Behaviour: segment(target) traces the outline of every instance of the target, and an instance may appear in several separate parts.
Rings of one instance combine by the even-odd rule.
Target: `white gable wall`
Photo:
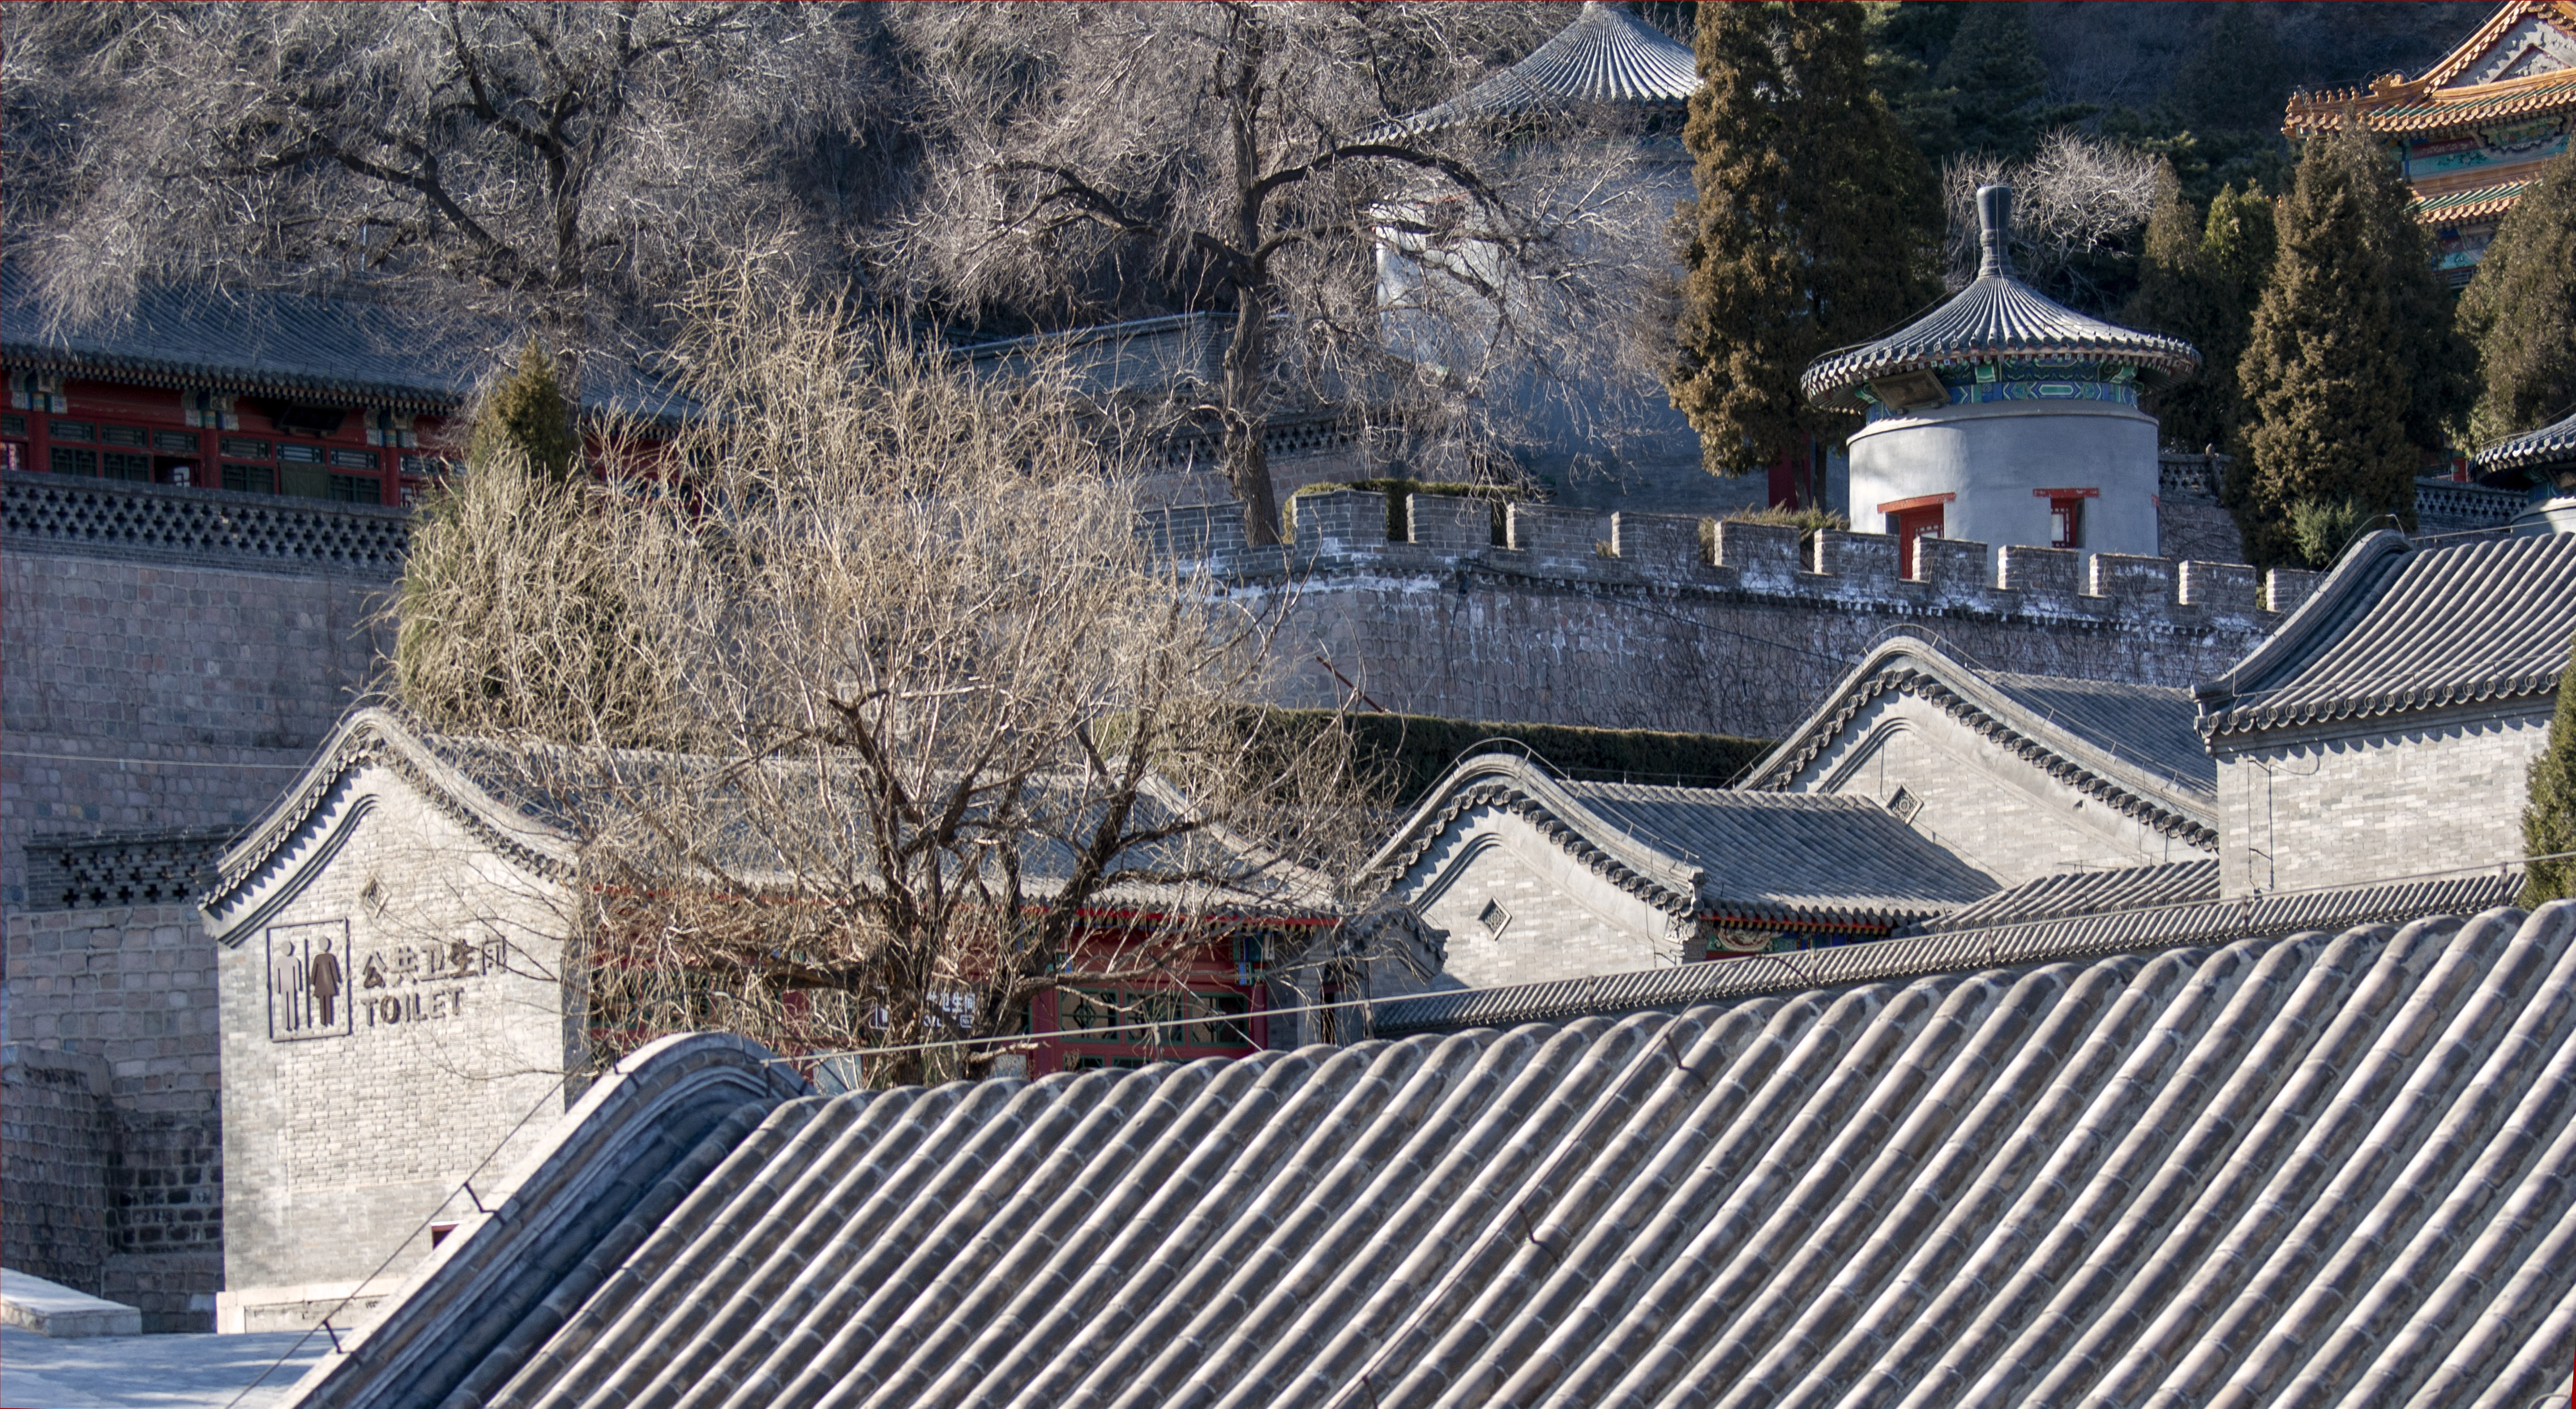
[[[561,1076],[577,1047],[559,978],[563,928],[544,886],[481,842],[390,768],[369,764],[350,776],[289,847],[290,862],[258,883],[242,913],[285,899],[217,948],[223,1031],[226,1290],[218,1302],[218,1329],[240,1331],[311,1325],[353,1291],[369,1306],[429,1250],[423,1221],[472,1220],[473,1202],[450,1196],[461,1179],[498,1150],[473,1183],[485,1206],[497,1206],[520,1157],[565,1108]],[[326,1027],[310,984],[298,993],[293,965],[328,937],[342,975]]]
[[[2276,739],[2219,753],[2223,895],[2297,888],[2378,884],[2397,877],[2450,868],[2494,865],[2523,855],[2521,816],[2528,797],[2528,768],[2545,746],[2551,713],[2542,711],[2345,735]]]
[[[2066,870],[2123,867],[2195,859],[2205,854],[2048,775],[2039,766],[1972,730],[1946,710],[1912,695],[1889,692],[1868,704],[1827,750],[1798,774],[1794,790],[1866,797],[1885,802],[1901,787],[1923,803],[1911,825],[2008,887]]]
[[[1395,897],[1410,903],[1446,945],[1445,975],[1457,986],[1484,987],[1632,971],[1679,964],[1690,927],[1611,884],[1515,813],[1480,806],[1461,815],[1394,889]],[[1498,935],[1481,918],[1490,901],[1510,916]]]

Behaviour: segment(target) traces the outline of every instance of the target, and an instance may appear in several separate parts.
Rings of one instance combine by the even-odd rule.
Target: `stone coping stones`
[[[0,1324],[14,1326],[52,1338],[141,1335],[141,1313],[138,1308],[92,1296],[33,1275],[9,1269],[0,1269]]]

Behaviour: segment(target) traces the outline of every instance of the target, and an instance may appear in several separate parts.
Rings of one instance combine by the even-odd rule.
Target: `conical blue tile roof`
[[[1677,105],[1687,100],[1700,84],[1692,50],[1628,12],[1627,6],[1587,0],[1574,22],[1518,63],[1444,103],[1376,129],[1371,136],[1417,136],[1455,126],[1532,113],[1555,112],[1586,104]]]
[[[1903,372],[2012,358],[2091,357],[2136,366],[2141,384],[2151,386],[2190,375],[2202,362],[2197,350],[2181,339],[2134,330],[2081,314],[2043,296],[2018,279],[2008,256],[2011,187],[1988,187],[1978,192],[1985,257],[1977,279],[1935,309],[1890,335],[1826,354],[1808,367],[1801,382],[1809,401],[1850,411],[1863,407],[1853,390],[1871,380]]]

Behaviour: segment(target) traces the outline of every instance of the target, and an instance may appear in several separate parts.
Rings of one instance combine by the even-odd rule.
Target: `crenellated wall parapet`
[[[1477,576],[1587,588],[1681,590],[1876,613],[2079,622],[2146,631],[2243,636],[2248,646],[2306,598],[2317,574],[2282,568],[2262,577],[2246,565],[1940,540],[1921,543],[1916,576],[1902,576],[1893,536],[1825,530],[1806,546],[1795,527],[1658,515],[1616,514],[1607,540],[1590,511],[1517,503],[1501,507],[1501,534],[1494,531],[1497,506],[1485,501],[1416,495],[1407,503],[1410,534],[1399,540],[1388,533],[1385,495],[1366,491],[1340,491],[1297,498],[1293,542],[1264,549],[1249,548],[1236,505],[1157,512],[1149,527],[1157,551],[1206,566],[1232,585],[1294,576],[1314,587],[1339,579]]]

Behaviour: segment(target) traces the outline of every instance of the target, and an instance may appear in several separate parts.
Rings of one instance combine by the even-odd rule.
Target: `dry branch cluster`
[[[718,1025],[794,1051],[1006,1036],[1063,975],[1147,984],[1168,978],[1192,951],[1283,913],[1331,914],[1331,882],[1365,839],[1346,734],[1331,728],[1281,738],[1247,727],[1235,703],[1258,695],[1271,621],[1232,609],[1204,583],[1154,561],[1137,534],[1128,470],[1086,428],[1061,365],[988,381],[832,307],[797,302],[748,272],[699,288],[683,357],[707,412],[673,449],[671,481],[630,491],[557,489],[507,467],[472,475],[419,538],[408,611],[456,633],[405,657],[402,695],[474,761],[575,835],[583,858],[565,927],[588,944],[594,1036],[603,1060],[661,1031]],[[891,1061],[871,1077],[918,1075],[915,1057]]]

